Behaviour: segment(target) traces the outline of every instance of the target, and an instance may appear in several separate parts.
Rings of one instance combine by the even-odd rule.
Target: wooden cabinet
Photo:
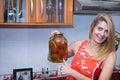
[[[51,21],[48,20],[49,15],[46,13],[48,13],[47,6],[48,6],[47,4],[48,2],[46,1],[54,1],[56,2],[60,0],[19,0],[19,1],[25,1],[24,6],[24,7],[22,6],[22,8],[25,8],[24,11],[25,16],[23,17],[25,18],[24,21],[20,22],[19,21],[13,22],[5,22],[5,17],[4,19],[5,13],[4,14],[5,10],[5,6],[4,4],[5,4],[4,0],[0,0],[0,5],[1,3],[0,9],[1,13],[0,11],[0,27],[26,27],[26,26],[29,27],[37,26],[38,27],[63,27],[67,26],[68,27],[72,27],[73,23],[73,0],[61,0],[64,1],[63,14],[64,14],[62,22],[60,22],[57,20],[55,20],[59,18],[59,11],[58,13],[59,9],[57,9],[59,8],[55,9],[55,14],[53,13],[51,13]],[[16,2],[17,0],[12,0],[15,1],[14,3],[16,6],[18,2]],[[20,13],[18,12],[17,11],[18,11],[16,7],[16,14],[17,15]],[[22,4],[20,3],[22,3],[23,6],[23,3],[22,2],[20,2],[19,6],[20,5]],[[55,7],[57,6],[55,3]],[[16,17],[17,19],[18,21],[18,17]],[[7,1],[9,0],[5,0]]]
[[[0,0],[0,5],[1,3],[0,8],[0,21],[2,24],[4,20],[4,16],[3,5],[3,0]]]
[[[26,14],[29,14],[27,15],[26,16],[26,22],[31,23],[36,23],[34,24],[38,23],[36,24],[42,24],[42,23],[46,24],[46,19],[45,21],[46,15],[46,11],[47,13],[46,8],[46,3],[45,5],[46,1],[47,0],[25,0],[27,1],[27,2],[26,6],[27,4]],[[43,8],[44,8],[44,9],[43,10]]]

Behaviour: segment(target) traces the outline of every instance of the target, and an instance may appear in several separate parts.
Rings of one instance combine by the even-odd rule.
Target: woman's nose
[[[101,31],[101,36],[104,36],[105,34],[105,32],[103,31]]]

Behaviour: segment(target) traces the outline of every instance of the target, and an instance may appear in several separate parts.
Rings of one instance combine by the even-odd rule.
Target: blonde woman
[[[104,13],[99,13],[94,19],[91,25],[90,30],[89,36],[89,40],[85,40],[77,41],[72,42],[69,46],[68,44],[68,53],[69,57],[75,56],[74,57],[70,67],[63,59],[64,65],[61,69],[61,71],[62,75],[66,75],[67,76],[66,80],[110,80],[114,67],[114,66],[116,62],[116,55],[115,50],[114,37],[115,31],[113,22],[110,16]],[[52,37],[55,33],[59,33],[59,31],[53,31],[51,34]]]

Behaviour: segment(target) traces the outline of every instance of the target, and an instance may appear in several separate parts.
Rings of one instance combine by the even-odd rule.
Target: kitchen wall
[[[32,67],[34,72],[39,71],[40,71],[42,67],[47,67],[51,70],[57,69],[61,66],[59,65],[64,65],[61,63],[52,63],[47,60],[47,57],[49,52],[48,47],[49,35],[51,31],[55,29],[59,30],[64,33],[65,37],[68,39],[68,43],[71,43],[72,41],[79,40],[88,39],[89,29],[90,24],[94,17],[94,15],[74,15],[74,23],[73,28],[0,28],[0,75],[5,74],[11,74],[15,68],[23,68]],[[120,32],[120,16],[112,16],[113,19],[115,24],[116,30],[116,31]],[[117,60],[116,65],[120,65],[120,44],[117,53]],[[70,64],[72,59],[71,57],[67,62]]]

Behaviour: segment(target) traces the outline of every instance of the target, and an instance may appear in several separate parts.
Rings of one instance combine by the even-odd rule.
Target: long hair
[[[90,28],[90,32],[89,36],[90,40],[92,38],[92,34],[94,29],[99,22],[103,21],[107,23],[108,27],[108,36],[106,40],[101,44],[100,45],[97,52],[97,55],[94,56],[94,58],[99,60],[104,58],[108,56],[110,53],[115,51],[115,33],[114,24],[110,16],[104,13],[99,13],[95,18],[92,23]]]

